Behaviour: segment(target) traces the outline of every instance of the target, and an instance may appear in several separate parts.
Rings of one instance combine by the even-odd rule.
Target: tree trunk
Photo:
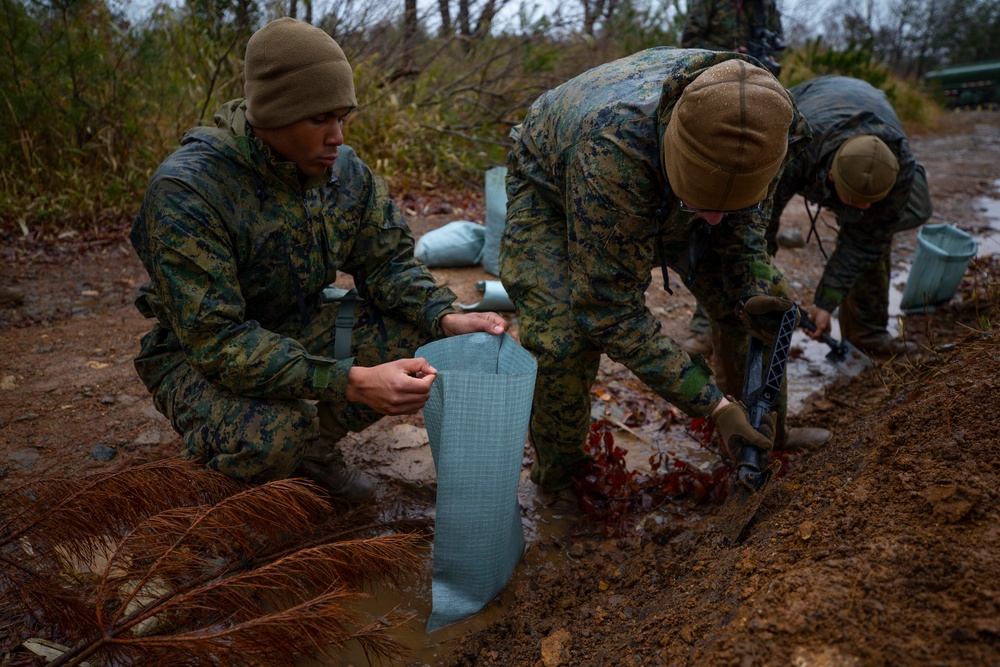
[[[439,0],[439,10],[441,21],[439,33],[442,37],[452,34],[453,29],[450,12],[450,0]]]
[[[417,34],[418,26],[417,0],[404,0],[403,37],[404,47],[409,48],[414,42]]]
[[[459,10],[457,19],[459,32],[462,36],[470,37],[471,35],[469,0],[459,0]]]
[[[489,33],[493,19],[496,13],[496,0],[487,0],[477,22],[475,33],[477,37],[482,37]]]

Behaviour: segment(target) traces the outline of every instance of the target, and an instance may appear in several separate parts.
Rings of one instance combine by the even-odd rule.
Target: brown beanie
[[[859,135],[846,140],[838,150],[834,158],[831,170],[833,179],[838,190],[848,197],[851,203],[873,203],[883,200],[889,193],[895,184],[899,169],[898,162],[895,156],[884,142],[874,135]]]
[[[276,128],[286,126],[306,118],[345,108],[357,108],[351,67],[339,45],[324,30],[285,16],[273,21],[254,33],[247,44],[245,59],[245,96],[247,100],[247,117],[251,125],[260,128]]]
[[[787,149],[788,134],[793,115],[793,103],[790,96],[773,76],[762,68],[737,58],[709,67],[685,87],[668,121],[664,136],[664,159],[669,182],[675,194],[687,204],[708,210],[725,211],[751,207],[766,198],[769,184],[779,169]]]

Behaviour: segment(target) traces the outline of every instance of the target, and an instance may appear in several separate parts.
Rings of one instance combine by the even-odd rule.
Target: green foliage
[[[143,23],[134,25],[107,0],[0,0],[0,223],[0,231],[54,236],[66,229],[100,234],[122,229],[137,210],[150,174],[193,125],[212,123],[212,114],[222,103],[242,96],[242,59],[247,38],[263,19],[264,3],[252,1],[196,0],[159,5]],[[605,18],[594,36],[566,30],[535,10],[523,9],[519,31],[471,38],[448,34],[436,37],[423,27],[408,36],[390,11],[372,25],[349,25],[351,7],[337,5],[314,23],[333,31],[354,67],[359,109],[350,117],[346,138],[397,193],[405,189],[482,189],[483,170],[505,162],[508,134],[538,95],[589,68],[648,47],[676,43],[684,19],[679,1],[625,0]],[[862,78],[885,90],[904,121],[927,124],[936,110],[913,86],[895,78],[881,65],[868,42],[852,42],[845,50],[831,50],[817,38],[783,58],[783,84],[790,85],[831,72]]]
[[[826,48],[820,38],[807,41],[802,48],[787,50],[782,61],[781,81],[788,88],[817,77],[832,74],[847,76],[863,80],[884,91],[903,124],[925,127],[932,125],[940,110],[939,104],[912,83],[898,78],[876,58],[869,42],[864,43],[851,41],[843,51]]]
[[[246,31],[222,30],[163,5],[145,28],[136,28],[122,16],[114,14],[104,0],[69,0],[59,3],[0,0],[0,43],[5,52],[0,61],[0,97],[6,122],[0,123],[0,223],[16,225],[23,233],[68,228],[98,232],[117,227],[134,214],[151,170],[176,144],[182,130],[242,88],[239,76],[242,45],[237,39]]]
[[[787,51],[783,60],[782,82],[788,88],[815,77],[830,74],[838,74],[864,80],[879,88],[883,87],[889,76],[888,70],[877,61],[871,47],[871,42],[858,42],[852,40],[844,50],[835,50],[825,47],[821,37],[806,41],[802,48]]]
[[[415,46],[402,63],[380,56],[354,62],[356,90],[361,107],[352,117],[346,132],[347,140],[375,170],[397,188],[482,187],[483,172],[490,167],[505,163],[509,129],[523,118],[524,109],[561,75],[553,72],[558,61],[554,47],[530,37],[486,37],[472,41],[459,38],[429,41]]]

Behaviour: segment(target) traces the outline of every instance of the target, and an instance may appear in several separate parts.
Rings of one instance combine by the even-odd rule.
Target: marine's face
[[[694,214],[711,226],[718,225],[726,214],[756,213],[763,210],[763,202],[759,202],[755,205],[745,208],[737,210],[727,211],[707,210],[687,203],[683,200],[678,199],[679,207],[682,211]]]
[[[255,132],[270,149],[281,159],[293,162],[305,176],[320,176],[332,167],[338,156],[338,148],[344,143],[343,122],[351,109],[342,108],[321,115],[304,119],[280,128],[260,129],[254,128]]]

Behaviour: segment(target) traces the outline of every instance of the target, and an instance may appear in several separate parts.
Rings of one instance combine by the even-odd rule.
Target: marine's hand
[[[775,415],[771,414],[765,414],[761,421],[759,430],[754,429],[750,423],[746,408],[741,402],[724,400],[714,411],[711,416],[726,446],[732,461],[738,462],[741,448],[746,443],[768,452],[773,449]]]
[[[451,313],[441,317],[441,327],[447,337],[477,332],[487,332],[493,334],[501,334],[509,328],[509,323],[497,313],[492,312]]]
[[[825,333],[831,332],[831,313],[823,308],[815,307],[811,314],[811,318],[815,326],[815,330],[806,332],[811,339],[818,340]]]
[[[739,320],[750,330],[751,334],[768,344],[772,344],[776,338],[782,317],[787,310],[793,307],[793,302],[786,298],[771,296],[758,295],[748,298],[738,312]]]
[[[364,403],[382,414],[391,415],[410,414],[418,412],[428,400],[430,388],[437,371],[422,358],[396,360],[372,367],[352,367],[349,372],[346,397],[350,401]]]

